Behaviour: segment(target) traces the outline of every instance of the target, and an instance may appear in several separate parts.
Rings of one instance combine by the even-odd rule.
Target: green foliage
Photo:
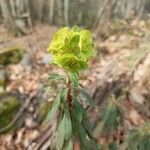
[[[66,143],[64,142],[69,142],[72,135],[72,126],[70,117],[69,110],[65,109],[65,111],[63,115],[62,119],[61,119],[59,124],[58,127],[56,134],[56,141],[57,145],[56,146],[57,150],[61,150],[62,149],[64,144]]]
[[[139,150],[137,149],[142,150],[149,150],[150,148],[150,122],[148,122],[146,123],[140,127],[136,130],[134,130],[129,133],[128,144],[128,150]]]
[[[53,118],[56,117],[57,112],[60,112],[61,117],[59,118],[57,130],[56,132],[55,143],[57,143],[56,145],[56,149],[59,150],[63,149],[63,147],[65,147],[69,149],[69,148],[73,146],[71,146],[72,141],[71,143],[72,129],[72,124],[70,116],[69,109],[67,106],[66,102],[68,93],[68,89],[67,88],[62,90],[58,93],[58,94],[51,108],[51,109],[48,114],[46,120],[46,122],[52,121]]]
[[[54,73],[50,74],[49,79],[55,81],[59,81],[65,82],[63,89],[61,89],[52,105],[52,106],[47,116],[46,122],[50,122],[53,118],[57,116],[57,123],[56,132],[53,140],[54,140],[55,145],[54,149],[59,150],[73,150],[73,143],[76,139],[79,141],[81,150],[98,150],[102,149],[115,150],[125,148],[128,150],[150,150],[150,124],[144,125],[135,131],[131,132],[129,135],[129,141],[127,140],[121,144],[119,143],[122,137],[122,127],[121,130],[119,126],[123,124],[123,110],[120,102],[120,98],[117,99],[113,96],[109,98],[106,106],[102,113],[100,120],[94,129],[91,124],[87,116],[87,114],[82,102],[86,102],[91,106],[96,106],[91,96],[84,89],[79,83],[79,76],[81,71],[85,70],[88,66],[89,59],[94,55],[92,37],[90,31],[86,30],[82,30],[75,26],[71,28],[66,27],[59,30],[54,35],[51,43],[48,48],[48,51],[52,53],[54,59],[53,63],[57,65],[66,71],[66,76],[59,75]],[[94,137],[98,137],[100,136],[106,138],[107,145],[105,142],[102,146],[98,144]],[[130,67],[134,66],[139,58],[140,51],[137,55],[130,59],[131,63]]]
[[[123,112],[121,107],[118,101],[114,99],[114,97],[112,97],[112,99],[109,100],[108,104],[105,109],[103,113],[101,121],[98,123],[94,131],[94,135],[96,136],[100,133],[102,132],[106,132],[110,135],[114,134],[113,133],[113,130],[114,132],[117,128],[119,124],[123,122]]]
[[[87,68],[89,59],[93,56],[94,56],[93,45],[92,39],[91,32],[87,30],[82,30],[76,26],[74,26],[74,27],[70,29],[71,28],[66,27],[58,30],[54,35],[50,44],[48,48],[48,51],[52,53],[54,58],[53,63],[70,72],[79,72],[86,69]]]
[[[92,99],[87,92],[84,91],[84,89],[79,87],[79,72],[87,68],[89,59],[94,55],[93,47],[92,38],[90,31],[86,30],[82,30],[75,26],[71,29],[66,27],[57,31],[54,35],[51,43],[48,49],[48,51],[52,53],[54,58],[53,63],[57,65],[67,71],[67,76],[62,76],[54,73],[50,74],[49,79],[56,81],[56,80],[61,81],[65,81],[66,88],[62,89],[58,94],[47,116],[46,123],[52,120],[56,114],[59,114],[58,118],[58,122],[56,131],[56,135],[54,140],[56,150],[73,150],[73,139],[79,139],[80,143],[81,150],[99,150],[100,148],[93,136],[92,130],[93,129],[89,121],[85,110],[79,99],[85,98],[89,104],[94,104]]]
[[[109,150],[117,150],[117,145],[114,141],[113,143],[110,143],[108,147]]]
[[[69,79],[73,88],[78,88],[79,84],[78,78],[79,80],[79,74],[77,73],[69,73]]]
[[[52,120],[52,119],[59,108],[61,104],[62,95],[62,91],[60,91],[55,100],[53,104],[51,109],[48,114],[47,117],[46,121],[48,121]]]
[[[95,104],[91,96],[82,88],[80,88],[80,93],[84,98],[85,96],[85,98],[89,104],[94,106]]]
[[[51,73],[49,76],[50,81],[51,80],[55,80],[53,81],[57,80],[61,80],[65,81],[65,77],[61,75],[59,75],[55,73]]]
[[[86,150],[91,150],[91,149],[95,150],[99,149],[98,146],[98,145],[93,137],[92,131],[92,127],[89,121],[88,120],[86,113],[83,107],[76,98],[75,96],[74,99],[73,110],[71,114],[72,116],[72,121],[74,134],[76,134],[79,139],[80,143],[80,145],[81,149]]]

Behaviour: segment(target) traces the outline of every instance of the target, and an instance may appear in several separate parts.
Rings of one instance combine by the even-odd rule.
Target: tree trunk
[[[68,11],[69,7],[69,0],[64,0],[64,16],[65,24],[68,25],[69,23],[68,17],[69,9]]]
[[[50,0],[50,5],[49,16],[50,24],[54,23],[53,22],[54,16],[54,0]]]
[[[0,4],[2,13],[2,16],[4,20],[5,25],[11,30],[17,34],[18,34],[19,31],[15,23],[15,21],[13,17],[12,18],[12,14],[9,6],[9,0],[0,0]]]
[[[114,18],[125,19],[133,19],[133,17],[139,17],[139,18],[143,17],[145,7],[148,10],[149,7],[145,5],[149,4],[150,6],[150,3],[146,0],[91,0],[77,0],[73,1],[65,0],[0,0],[1,5],[0,6],[0,16],[4,17],[4,21],[10,29],[11,28],[17,28],[15,27],[19,25],[19,29],[21,24],[25,24],[27,26],[32,26],[32,22],[35,23],[47,22],[48,23],[58,25],[74,25],[74,24],[88,27],[93,25],[97,26],[106,22],[110,21]]]

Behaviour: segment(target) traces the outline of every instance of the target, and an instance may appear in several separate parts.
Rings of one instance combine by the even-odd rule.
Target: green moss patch
[[[17,112],[19,108],[20,104],[17,98],[16,97],[9,94],[1,94],[0,97],[0,128],[2,128],[8,125],[11,121]]]
[[[0,49],[0,65],[5,65],[3,66],[10,64],[15,64],[19,63],[22,59],[24,51],[24,49],[22,47],[18,46],[11,46],[13,47],[9,46],[11,47],[7,47],[3,49]]]

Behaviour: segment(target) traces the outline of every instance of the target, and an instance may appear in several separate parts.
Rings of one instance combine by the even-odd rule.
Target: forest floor
[[[96,109],[88,109],[87,111],[92,123],[97,123],[101,115],[99,115],[112,95],[114,95],[116,99],[121,97],[123,100],[121,103],[123,108],[125,127],[128,130],[134,129],[140,126],[145,122],[150,120],[150,41],[150,22],[149,22],[135,20],[131,22],[124,22],[110,23],[107,25],[96,28],[93,32],[93,36],[95,43],[95,48],[97,52],[97,56],[90,62],[90,68],[81,75],[81,83],[92,95],[97,104]],[[53,33],[58,29],[56,27],[45,25],[40,25],[35,27],[30,34],[22,37],[14,37],[7,31],[3,25],[0,25],[0,49],[9,46],[18,45],[23,47],[26,51],[22,60],[19,64],[10,64],[3,69],[9,74],[6,85],[6,91],[18,95],[22,106],[23,108],[28,100],[27,106],[21,116],[23,122],[21,128],[14,132],[0,135],[0,150],[15,150],[13,149],[22,150],[26,149],[30,144],[42,134],[42,130],[40,125],[38,116],[39,112],[39,103],[47,101],[51,104],[59,87],[55,84],[48,81],[48,74],[52,72],[64,73],[56,67],[48,64],[52,57],[46,51]],[[100,137],[100,142],[104,144],[108,141],[105,138]],[[55,89],[50,87],[49,84],[53,84]]]

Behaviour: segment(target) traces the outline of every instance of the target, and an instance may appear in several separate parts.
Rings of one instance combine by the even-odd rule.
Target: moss
[[[0,80],[0,87],[3,86],[4,86],[5,82],[4,80]]]
[[[43,101],[42,101],[39,106],[39,116],[38,120],[41,121],[46,117],[51,107],[52,103],[53,102]]]
[[[13,118],[17,112],[20,105],[20,104],[17,98],[16,97],[6,93],[4,93],[0,95],[0,128],[2,128],[9,124],[10,122]]]
[[[4,87],[2,86],[0,86],[0,94],[4,92]]]
[[[2,73],[0,69],[0,93],[3,93],[4,92],[5,84],[5,78],[3,72]]]
[[[20,62],[23,56],[24,50],[21,46],[9,46],[11,47],[7,47],[3,49],[0,49],[0,65],[5,65],[3,66],[10,64],[16,64]]]

